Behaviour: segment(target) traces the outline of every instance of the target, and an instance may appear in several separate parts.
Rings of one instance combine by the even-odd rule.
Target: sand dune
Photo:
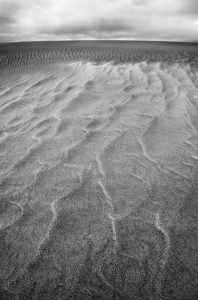
[[[114,47],[112,43],[85,46],[70,43],[67,47],[39,43],[32,46],[2,45],[0,51],[0,212],[0,237],[1,256],[0,267],[1,299],[195,299],[197,288],[197,232],[198,216],[197,211],[198,119],[198,71],[195,45],[168,45],[163,51],[163,44],[134,45],[133,51],[129,51],[129,44],[120,43]]]

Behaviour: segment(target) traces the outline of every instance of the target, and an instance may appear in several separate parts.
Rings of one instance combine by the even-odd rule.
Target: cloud
[[[8,34],[11,30],[12,25],[16,23],[14,22],[17,22],[17,12],[19,11],[20,7],[17,3],[12,3],[9,1],[0,3],[0,33],[4,33],[8,32]]]
[[[60,25],[54,28],[50,28],[48,27],[40,30],[41,33],[48,33],[48,34],[52,33],[56,35],[69,35],[74,34],[72,35],[89,34],[87,35],[92,34],[91,35],[99,33],[106,33],[111,34],[129,31],[131,30],[131,27],[123,22],[122,20],[115,20],[117,19],[107,20],[102,18],[96,21],[88,22],[86,24],[66,25]]]
[[[96,22],[95,26],[95,30],[101,32],[109,32],[111,33],[119,31],[121,32],[129,30],[131,27],[130,25],[126,23],[122,20],[114,19],[110,20],[100,19]]]
[[[197,36],[198,28],[198,0],[98,0],[36,0],[32,1],[14,0],[0,0],[0,41],[41,40],[78,39],[92,39],[96,38],[105,39],[127,39],[182,40],[186,41],[191,40],[198,40]]]
[[[185,15],[189,15],[196,16],[198,20],[198,1],[196,0],[190,0],[192,1],[185,2],[181,9],[181,13]]]

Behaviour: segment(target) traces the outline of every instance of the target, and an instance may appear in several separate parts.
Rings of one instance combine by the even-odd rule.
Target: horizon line
[[[65,40],[36,40],[14,41],[4,42],[0,42],[0,45],[18,44],[23,43],[39,43],[58,42],[58,43],[65,42],[131,42],[156,43],[177,43],[194,44],[198,44],[198,41],[189,41],[171,40],[145,40],[139,39],[141,40],[133,39],[135,40],[129,39],[69,39]]]

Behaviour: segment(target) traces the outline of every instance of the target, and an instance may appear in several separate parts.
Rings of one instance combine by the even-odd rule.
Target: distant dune
[[[144,42],[56,42],[0,44],[0,257],[0,299],[49,299],[53,300],[72,299],[166,299],[197,299],[198,289],[198,269],[197,265],[198,237],[198,192],[197,187],[198,167],[198,44]]]

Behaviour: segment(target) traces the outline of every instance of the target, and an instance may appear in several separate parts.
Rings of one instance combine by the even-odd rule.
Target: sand
[[[197,283],[198,213],[197,195],[198,131],[198,71],[195,45],[136,43],[89,43],[58,44],[50,43],[1,45],[0,52],[0,219],[0,291],[1,299],[192,299],[196,299],[198,287]]]

